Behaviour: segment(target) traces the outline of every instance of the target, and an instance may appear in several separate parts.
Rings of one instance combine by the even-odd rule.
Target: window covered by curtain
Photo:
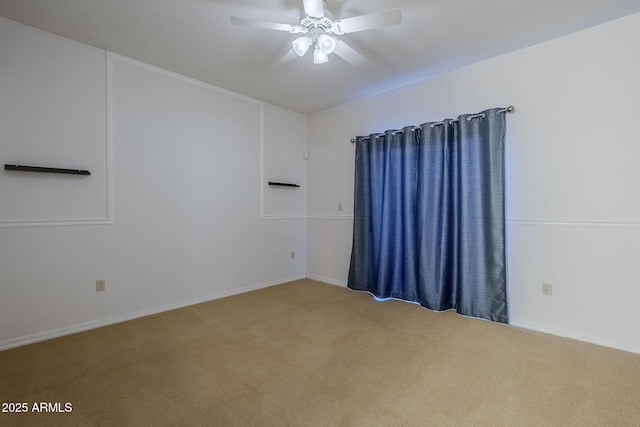
[[[495,108],[473,115],[463,115],[456,119],[393,131],[356,138],[355,191],[353,244],[348,282],[349,288],[368,291],[380,298],[396,298],[414,302],[436,311],[454,309],[460,314],[508,323],[506,282],[504,161],[505,111]]]

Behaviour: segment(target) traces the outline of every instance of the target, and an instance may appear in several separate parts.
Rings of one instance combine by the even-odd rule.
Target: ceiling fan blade
[[[295,53],[295,52],[293,48],[291,48],[291,45],[289,45],[282,49],[278,55],[279,59],[278,63],[282,64],[286,64],[294,61],[300,57]]]
[[[401,12],[397,9],[385,11],[334,21],[334,25],[340,30],[336,34],[343,34],[361,31],[399,24],[402,20]]]
[[[315,18],[324,18],[324,11],[323,0],[303,0],[305,12],[308,16]]]
[[[359,67],[363,65],[367,62],[367,59],[347,44],[341,40],[337,40],[336,47],[333,53],[334,53],[341,58],[354,67]]]
[[[257,28],[275,30],[288,32],[292,33],[297,32],[297,26],[292,25],[288,24],[270,22],[257,20],[247,19],[231,17],[232,24]]]

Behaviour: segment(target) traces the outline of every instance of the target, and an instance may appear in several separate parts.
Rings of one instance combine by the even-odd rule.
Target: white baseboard
[[[345,287],[347,287],[347,282],[333,279],[327,277],[316,275],[311,274],[307,274],[307,278],[314,280],[323,282],[334,285]]]
[[[11,339],[0,342],[0,351],[59,337],[89,330],[138,318],[168,311],[239,294],[305,278],[305,276],[293,276],[268,282],[261,283],[215,293],[207,296],[151,308],[74,325],[66,327]],[[633,353],[640,354],[640,345],[621,341],[605,339],[577,333],[561,329],[512,318],[508,324],[526,329],[581,341],[612,348]],[[307,278],[342,287],[347,287],[347,282],[318,275],[306,274]]]
[[[616,349],[638,354],[640,354],[640,345],[636,344],[590,336],[544,325],[537,324],[532,322],[517,320],[519,319],[511,319],[509,323],[510,325],[557,336],[573,339],[580,341]]]
[[[102,327],[172,310],[243,293],[305,278],[306,276],[302,275],[278,279],[278,280],[256,284],[219,292],[202,297],[151,308],[87,322],[66,327],[2,341],[0,343],[0,351],[22,346],[42,341]]]

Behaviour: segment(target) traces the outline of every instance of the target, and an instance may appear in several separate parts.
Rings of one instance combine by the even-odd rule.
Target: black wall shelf
[[[289,183],[273,182],[268,182],[269,186],[275,186],[294,187],[300,187],[300,185],[296,184]]]
[[[63,174],[82,175],[86,176],[91,174],[88,170],[71,169],[57,168],[30,166],[23,165],[5,164],[4,166],[4,170],[10,171],[29,172],[50,173]]]

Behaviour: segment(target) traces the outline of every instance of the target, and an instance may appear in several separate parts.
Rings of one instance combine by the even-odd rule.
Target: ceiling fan
[[[355,67],[363,66],[367,59],[346,43],[335,36],[399,24],[402,19],[400,11],[396,9],[338,20],[334,18],[333,14],[327,10],[327,2],[322,0],[303,0],[305,14],[297,25],[270,22],[257,20],[231,17],[231,22],[236,25],[289,32],[289,33],[301,35],[292,42],[293,49],[298,56],[303,56],[315,43],[314,54],[314,64],[327,63],[329,54],[334,53],[348,63]]]

